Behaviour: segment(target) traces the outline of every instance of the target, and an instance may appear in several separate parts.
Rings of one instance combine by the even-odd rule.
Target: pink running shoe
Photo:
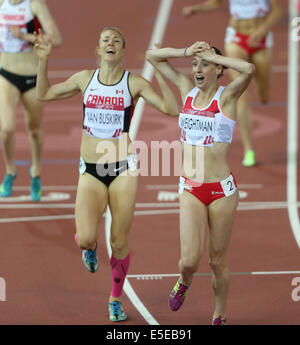
[[[79,246],[78,244],[77,233],[75,233],[74,238],[76,245]]]
[[[214,319],[213,318],[212,325],[224,325],[228,324],[226,322],[226,318],[222,318],[221,315],[220,316]]]
[[[186,296],[187,291],[189,287],[190,286],[186,286],[181,283],[180,282],[180,277],[177,282],[173,288],[169,296],[169,306],[172,311],[176,311],[180,308],[183,303]]]

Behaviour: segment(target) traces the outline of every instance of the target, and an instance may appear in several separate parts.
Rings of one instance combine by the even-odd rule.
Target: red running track
[[[81,96],[69,100],[47,103],[44,120],[45,138],[43,176],[44,196],[40,204],[35,204],[26,198],[29,194],[29,181],[30,151],[21,108],[19,112],[16,159],[19,163],[15,190],[11,198],[0,201],[0,275],[6,282],[6,300],[0,302],[0,324],[5,325],[55,325],[60,324],[83,325],[108,325],[107,302],[111,286],[110,270],[105,241],[104,220],[99,240],[100,270],[94,275],[89,274],[81,263],[81,253],[74,243],[74,204],[76,191],[82,115]],[[230,246],[228,260],[232,275],[228,307],[228,322],[234,325],[298,325],[300,321],[300,303],[296,301],[298,294],[291,282],[300,283],[299,260],[299,249],[293,235],[286,205],[287,174],[287,92],[287,5],[285,1],[285,16],[275,30],[275,48],[272,99],[269,105],[261,106],[257,101],[253,84],[251,90],[253,98],[255,144],[259,165],[253,168],[241,167],[242,148],[237,129],[230,153],[230,163],[241,190],[241,199]],[[214,306],[206,251],[182,309],[175,313],[170,311],[167,303],[169,292],[176,280],[177,264],[179,258],[178,201],[176,194],[177,176],[141,176],[137,200],[136,215],[133,221],[130,240],[131,263],[128,280],[153,320],[161,325],[209,325]],[[66,1],[52,0],[49,4],[61,30],[64,42],[62,47],[54,51],[50,61],[51,82],[61,81],[73,72],[96,66],[95,49],[101,29],[105,26],[117,26],[125,33],[127,49],[124,65],[130,70],[141,74],[144,64],[144,55],[149,43],[159,4],[158,0],[97,1],[91,0],[84,3],[78,0]],[[223,39],[228,17],[226,6],[217,12],[187,20],[180,15],[183,2],[174,1],[163,44],[182,47],[201,39],[212,42],[223,49]],[[146,106],[137,139],[144,140],[149,146],[152,140],[178,140],[177,119],[171,119]],[[125,325],[147,325],[148,323],[124,293],[123,303],[128,316]],[[191,69],[190,60],[177,60],[178,68]],[[5,172],[1,154],[1,175]],[[229,81],[226,74],[223,82]]]

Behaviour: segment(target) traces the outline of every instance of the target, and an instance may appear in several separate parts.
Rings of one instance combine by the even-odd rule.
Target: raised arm
[[[192,56],[198,52],[198,41],[189,47],[185,48],[164,48],[148,50],[146,54],[146,59],[165,77],[177,86],[181,93],[182,99],[183,101],[187,94],[194,86],[194,84],[190,77],[183,73],[177,70],[169,63],[168,59],[175,58],[186,58]]]
[[[237,101],[241,94],[245,91],[249,84],[255,71],[255,66],[251,63],[246,62],[246,61],[241,59],[228,57],[220,55],[217,55],[214,49],[210,48],[211,49],[203,49],[202,53],[197,53],[201,58],[209,62],[229,68],[233,69],[240,73],[231,83],[227,85],[222,95],[223,99],[230,101]]]
[[[44,101],[53,100],[63,99],[68,98],[75,95],[81,91],[83,86],[81,85],[83,78],[83,73],[87,73],[87,71],[80,72],[75,74],[65,81],[54,85],[50,85],[48,78],[48,58],[51,52],[52,44],[50,40],[45,36],[40,31],[39,34],[35,33],[35,45],[34,47],[39,59],[38,65],[37,82],[36,93],[37,91],[37,98]]]
[[[154,74],[159,86],[163,99],[164,106],[167,111],[165,113],[172,116],[176,116],[179,115],[180,108],[179,107],[176,97],[164,78],[159,71],[155,69],[155,70]]]
[[[213,11],[219,8],[221,4],[221,0],[205,0],[207,1],[203,1],[198,4],[193,5],[189,6],[185,6],[183,9],[183,16],[188,17],[189,17],[200,12],[208,12]]]
[[[32,0],[31,5],[32,10],[33,12],[37,17],[41,24],[45,34],[46,34],[47,38],[51,40],[53,46],[56,47],[60,46],[62,42],[62,40],[60,32],[56,23],[50,12],[45,0]]]
[[[161,95],[157,93],[150,82],[142,77],[131,74],[129,82],[130,89],[136,101],[141,96],[149,105],[158,110],[168,115],[175,116],[179,114],[179,109],[177,101],[175,96],[173,92],[161,75],[156,75],[157,80],[161,91]]]
[[[44,33],[51,41],[53,46],[57,47],[61,45],[62,41],[61,35],[57,26],[44,0],[32,0],[31,4],[31,8],[33,13],[39,20],[43,29]],[[23,33],[19,26],[11,26],[9,30],[13,36],[18,38],[24,41],[29,42],[33,44],[35,43],[35,38],[34,33]]]

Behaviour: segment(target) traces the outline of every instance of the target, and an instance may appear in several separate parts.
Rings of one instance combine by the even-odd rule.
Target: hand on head
[[[201,51],[196,53],[195,56],[197,56],[208,61],[209,61],[209,58],[214,56],[217,55],[215,50],[211,47],[207,48],[207,47],[203,48],[202,47]]]
[[[214,51],[209,43],[202,41],[198,41],[186,49],[186,56],[188,57],[198,55],[203,53],[209,51],[213,52]]]

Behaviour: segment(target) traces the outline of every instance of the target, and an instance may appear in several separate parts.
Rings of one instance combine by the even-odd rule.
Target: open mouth
[[[204,76],[200,75],[196,75],[196,78],[197,82],[201,82],[205,79]]]
[[[110,54],[114,55],[115,53],[116,52],[112,49],[108,49],[106,52],[108,54]]]

